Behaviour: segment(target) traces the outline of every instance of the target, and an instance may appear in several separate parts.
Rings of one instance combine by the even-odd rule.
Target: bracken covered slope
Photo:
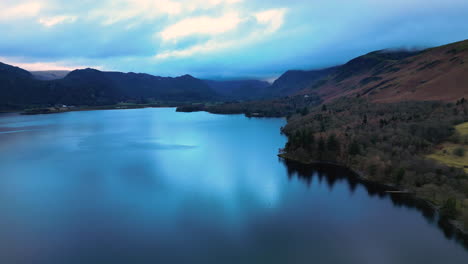
[[[335,74],[330,75],[319,87],[308,87],[300,92],[307,93],[314,92],[327,102],[338,97],[349,95],[358,97],[365,96],[375,102],[424,101],[434,100],[455,101],[462,97],[468,97],[468,40],[416,52],[384,50],[370,53],[352,60],[346,64],[339,67]]]

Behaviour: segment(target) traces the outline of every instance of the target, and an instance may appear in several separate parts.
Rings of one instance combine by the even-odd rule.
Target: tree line
[[[291,116],[287,125],[282,130],[289,138],[284,150],[287,156],[306,162],[319,161],[335,162],[346,165],[370,180],[395,186],[409,191],[439,207],[443,218],[462,220],[468,230],[468,176],[463,169],[452,168],[424,157],[432,152],[437,145],[447,140],[461,140],[456,138],[454,126],[468,121],[468,101],[463,97],[455,103],[435,102],[406,102],[383,104],[371,102],[364,98],[341,98],[329,104],[311,108],[306,115],[298,114]]]

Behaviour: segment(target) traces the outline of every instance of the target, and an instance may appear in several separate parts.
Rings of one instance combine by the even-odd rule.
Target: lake
[[[287,122],[283,119],[250,119],[240,115],[215,115],[207,113],[178,113],[172,108],[153,109],[89,111],[47,115],[24,116],[16,114],[0,114],[0,263],[9,264],[198,263],[397,263],[401,264],[430,263],[468,264],[468,251],[438,225],[435,216],[398,195],[388,195],[381,188],[360,183],[347,170],[334,167],[307,167],[283,161],[277,157],[278,149],[285,145],[287,139],[280,134],[280,128]]]

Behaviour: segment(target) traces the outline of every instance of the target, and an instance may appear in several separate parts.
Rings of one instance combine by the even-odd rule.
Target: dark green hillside
[[[204,82],[189,75],[174,78],[168,77],[160,77],[147,74],[112,72],[103,72],[92,69],[87,69],[83,70],[76,70],[72,72],[62,80],[56,82],[72,87],[76,87],[78,83],[82,87],[95,87],[101,92],[103,97],[107,97],[119,101],[134,100],[138,101],[157,100],[189,101],[192,100],[208,100],[214,98],[216,94]]]
[[[48,84],[40,81],[34,80],[32,76],[29,72],[17,67],[11,66],[6,64],[0,63],[0,110],[20,109],[28,105],[37,105],[48,104],[50,99],[50,95],[48,87]]]

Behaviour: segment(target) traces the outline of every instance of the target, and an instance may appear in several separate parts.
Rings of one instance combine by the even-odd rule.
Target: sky
[[[376,50],[388,48],[425,48],[468,39],[468,0],[462,0],[256,0],[31,0],[0,0],[0,61],[30,70],[68,70],[90,67],[108,71],[141,72],[164,76],[176,76],[188,74],[201,78],[224,79],[259,79],[272,80],[289,69],[317,69],[341,64],[357,56]]]

